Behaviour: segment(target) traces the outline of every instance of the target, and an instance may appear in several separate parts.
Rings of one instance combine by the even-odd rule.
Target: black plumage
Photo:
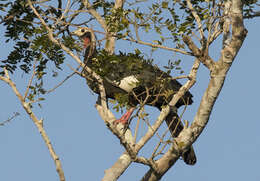
[[[120,119],[117,121],[124,123],[129,119],[135,107],[139,104],[143,104],[156,107],[161,111],[162,106],[168,104],[172,97],[182,86],[178,81],[174,79],[167,73],[161,70],[150,61],[145,59],[141,56],[137,54],[127,54],[119,53],[119,55],[110,55],[104,51],[97,53],[94,39],[96,38],[93,33],[87,28],[80,28],[73,33],[80,37],[83,41],[85,49],[84,63],[103,78],[103,83],[106,93],[107,98],[116,99],[123,104],[125,104],[132,108]],[[180,122],[177,113],[173,107],[165,120],[173,137],[177,136],[183,128],[183,126]],[[192,147],[184,153],[182,157],[187,164],[192,165],[196,163],[196,156]],[[188,90],[183,97],[178,101],[175,107],[178,108],[184,105],[188,105],[192,104],[192,95]],[[92,77],[85,72],[87,83],[91,90],[100,95],[98,88],[98,82]]]

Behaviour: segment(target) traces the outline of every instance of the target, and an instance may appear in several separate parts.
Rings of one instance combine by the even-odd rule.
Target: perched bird
[[[172,78],[169,74],[161,70],[150,61],[137,54],[127,54],[119,53],[119,55],[110,55],[104,51],[97,52],[95,43],[96,39],[94,34],[87,26],[76,30],[72,33],[77,36],[82,40],[85,50],[84,61],[85,65],[89,67],[103,78],[103,83],[107,98],[115,99],[122,103],[126,104],[129,108],[127,112],[119,119],[114,122],[119,123],[126,124],[131,116],[135,108],[138,104],[142,104],[152,106],[161,110],[163,105],[167,105],[174,95],[182,86],[177,80]],[[175,106],[171,108],[169,113],[165,120],[173,137],[177,137],[183,128],[183,126],[177,114],[177,109],[182,106],[192,104],[192,94],[187,91],[184,96],[180,99]],[[196,156],[192,146],[182,155],[182,157],[186,164],[193,165],[196,163]],[[92,76],[85,72],[87,83],[91,90],[100,95],[98,83]],[[98,103],[100,103],[100,97]]]

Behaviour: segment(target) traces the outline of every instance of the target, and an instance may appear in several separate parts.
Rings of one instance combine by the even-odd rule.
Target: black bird
[[[173,95],[180,89],[182,85],[177,80],[172,78],[169,74],[161,70],[149,61],[145,60],[142,56],[135,54],[125,54],[121,53],[118,55],[110,55],[104,51],[97,52],[95,43],[96,41],[94,33],[87,27],[82,27],[73,32],[73,34],[78,36],[83,42],[85,50],[84,63],[90,68],[98,74],[103,77],[103,82],[107,98],[115,99],[120,101],[130,107],[128,111],[119,119],[114,122],[119,123],[126,124],[128,121],[135,108],[139,104],[144,104],[159,108],[159,110],[171,100]],[[187,91],[185,95],[178,101],[175,107],[171,108],[169,113],[165,120],[173,137],[177,137],[183,128],[182,124],[179,120],[176,109],[184,105],[188,105],[192,104],[192,94]],[[192,146],[182,155],[182,157],[186,164],[193,165],[196,163],[196,156]],[[91,90],[100,95],[100,93],[98,89],[98,82],[86,72],[83,71],[86,76],[87,83]],[[100,96],[99,97],[99,103],[100,101]]]

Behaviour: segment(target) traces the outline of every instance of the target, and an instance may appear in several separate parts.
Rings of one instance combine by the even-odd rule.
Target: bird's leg
[[[133,112],[135,108],[133,107],[131,107],[121,118],[114,121],[114,124],[123,123],[121,124],[126,125],[127,124],[129,119]]]

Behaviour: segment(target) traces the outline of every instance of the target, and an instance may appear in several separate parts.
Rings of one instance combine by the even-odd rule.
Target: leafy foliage
[[[254,15],[254,10],[256,6],[257,0],[244,0],[243,2],[245,5],[244,12],[244,16],[247,17],[252,18],[253,16],[251,15]]]
[[[160,96],[160,100],[164,103],[167,102],[180,85],[175,82],[171,82],[172,78],[170,75],[171,70],[175,69],[176,70],[180,70],[179,63],[180,61],[173,62],[169,61],[169,65],[166,67],[168,71],[166,72],[161,71],[157,66],[153,64],[153,59],[145,59],[137,49],[134,53],[125,53],[119,52],[119,54],[110,54],[104,50],[99,50],[101,51],[96,52],[96,57],[89,59],[87,65],[95,72],[103,78],[105,85],[107,80],[110,84],[114,84],[115,87],[118,87],[122,77],[126,77],[134,75],[138,82],[133,82],[134,85],[138,85],[142,87],[142,89],[135,90],[129,93],[118,91],[113,97],[117,100],[111,102],[116,105],[114,105],[114,109],[118,111],[122,108],[129,105],[129,98],[134,97],[138,99],[138,103],[145,101],[151,105],[153,105],[154,100],[157,100]],[[94,92],[99,93],[98,83],[96,82],[94,77],[92,77],[85,72],[88,80],[87,82],[89,86]]]
[[[115,112],[118,112],[128,105],[129,99],[128,100],[129,96],[130,95],[120,93],[116,93],[118,94],[115,94],[115,100],[110,100],[110,103],[114,104],[113,109],[117,111]]]
[[[43,71],[47,68],[47,62],[51,61],[55,64],[56,68],[60,69],[60,66],[63,62],[65,58],[64,54],[60,47],[54,44],[50,41],[48,37],[47,32],[44,28],[34,21],[36,17],[32,11],[27,4],[25,0],[19,1],[18,0],[11,3],[6,3],[11,7],[4,18],[5,20],[4,25],[6,28],[5,37],[7,38],[6,43],[12,40],[15,43],[14,48],[10,53],[6,60],[2,61],[0,67],[6,67],[9,71],[13,73],[18,67],[27,74],[30,71],[34,60],[38,61],[37,70],[38,78],[40,78],[47,73]],[[68,46],[68,41],[73,42],[71,39],[65,37],[64,40]],[[43,12],[38,5],[36,8],[38,12]],[[49,12],[45,12],[47,14]]]
[[[115,54],[111,55],[107,52],[104,50],[100,50],[102,51],[98,51],[96,58],[95,58],[91,60],[93,64],[91,66],[92,69],[101,76],[103,77],[107,76],[112,78],[112,80],[120,80],[121,78],[127,74],[131,75],[140,73],[144,68],[144,66],[152,66],[153,59],[144,59],[144,58],[141,54],[131,53],[125,53],[121,52],[120,51],[118,55]],[[110,73],[113,72],[113,74]]]
[[[185,49],[182,39],[182,34],[191,34],[193,30],[196,30],[195,21],[191,11],[187,6],[187,2],[178,0],[174,1],[165,0],[144,2],[142,1],[126,2],[123,8],[114,9],[114,2],[110,1],[105,1],[95,0],[91,2],[91,7],[99,13],[104,20],[110,31],[119,39],[126,38],[126,39],[137,40],[139,31],[143,33],[150,33],[157,34],[148,41],[158,45],[163,45],[166,43],[173,43],[176,48]],[[13,73],[19,69],[26,73],[30,73],[34,63],[36,66],[36,77],[39,79],[37,85],[42,85],[40,81],[51,70],[55,78],[57,74],[56,70],[60,70],[65,59],[64,51],[58,46],[51,42],[48,37],[48,33],[39,21],[28,5],[26,0],[0,0],[0,10],[4,15],[0,15],[1,23],[6,29],[4,33],[7,44],[13,45],[13,48],[5,60],[1,60],[0,67],[6,67],[9,71]],[[36,0],[32,0],[34,6],[44,20],[53,31],[56,38],[72,51],[78,51],[83,48],[71,37],[69,28],[73,26],[92,26],[91,22],[95,18],[88,16],[80,23],[78,22],[81,17],[81,10],[86,10],[82,1],[73,1],[69,12],[60,20],[63,11],[62,1],[45,1],[43,5]],[[144,58],[139,50],[134,53],[125,53],[121,52],[117,55],[110,55],[106,52],[101,50],[98,53],[96,61],[93,65],[93,70],[103,77],[109,77],[114,80],[119,80],[126,69],[121,67],[127,67],[129,74],[139,74],[145,63],[147,67],[153,66],[153,60]],[[206,25],[203,31],[207,32],[212,22],[220,19],[222,15],[222,1],[205,0],[191,0],[192,6],[200,18],[203,25]],[[168,76],[172,70],[183,72],[180,66],[180,60],[174,61],[170,60],[164,67]],[[254,8],[256,5],[256,0],[244,1],[245,6],[244,15],[250,17],[254,12]],[[35,89],[31,88],[32,91],[43,93],[40,89]],[[144,8],[140,9],[142,3],[145,3]],[[119,96],[118,96],[118,100],[125,100]],[[112,75],[108,72],[117,72]],[[75,23],[77,17],[77,24]],[[217,14],[212,13],[217,12]],[[117,71],[112,70],[117,69]]]

